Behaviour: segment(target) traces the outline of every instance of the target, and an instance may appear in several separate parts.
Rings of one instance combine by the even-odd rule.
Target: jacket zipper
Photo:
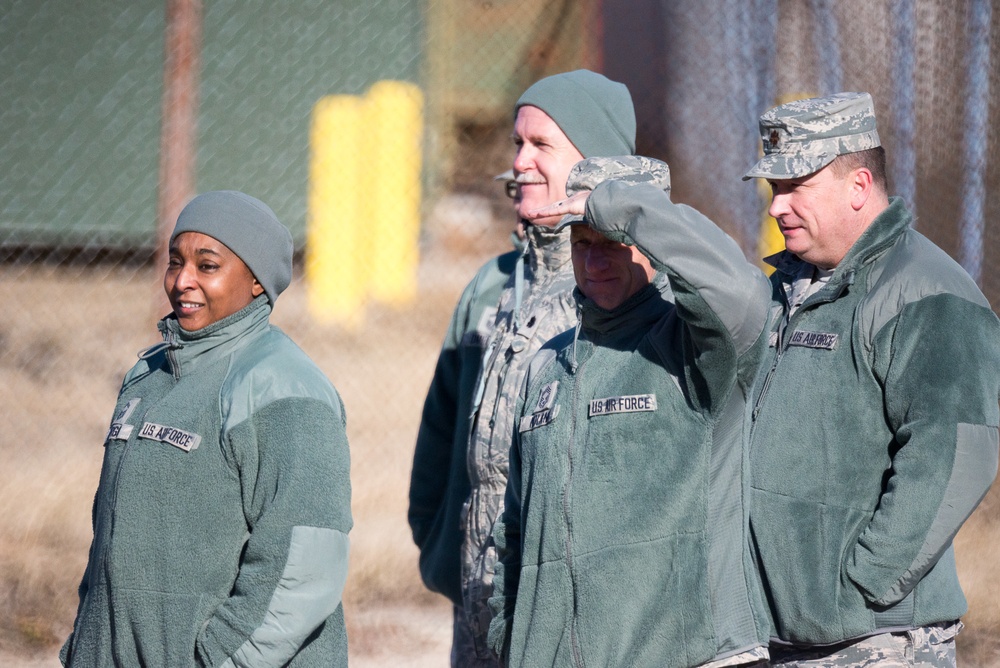
[[[752,436],[763,401],[768,391],[772,378],[776,371],[777,366],[782,356],[782,351],[779,347],[776,353],[771,366],[765,377],[763,385],[755,403],[752,413],[751,428],[750,435]],[[781,346],[780,336],[776,346]]]
[[[109,587],[113,578],[113,561],[108,558],[112,549],[117,518],[117,503],[120,486],[121,472],[127,457],[132,449],[133,441],[130,437],[125,443],[116,469],[114,491],[110,511],[110,525],[108,532],[107,544],[102,555],[103,566]],[[180,380],[180,371],[176,361],[175,348],[167,348],[166,353],[175,383]],[[116,643],[112,643],[112,652],[118,665],[122,664],[121,658],[118,654]],[[149,406],[147,406],[141,417],[137,416],[136,424],[140,425],[144,422]],[[168,333],[168,340],[172,343],[174,338]],[[137,433],[134,438],[139,438]]]
[[[493,405],[491,415],[489,421],[489,426],[491,434],[490,438],[491,444],[493,439],[492,434],[495,427],[499,410],[499,401],[506,376],[512,363],[514,353],[512,345],[508,345],[507,349],[504,353],[505,358],[498,374],[496,396],[493,401]]]
[[[791,318],[788,314],[788,300],[786,294],[782,317],[782,322],[778,327],[775,332],[776,339],[775,344],[776,351],[771,366],[766,375],[760,392],[757,397],[751,415],[750,438],[752,444],[752,437],[757,423],[757,419],[762,407],[763,402],[766,396],[773,377],[784,352],[783,346],[784,340],[784,334],[790,324]],[[798,309],[801,310],[802,306]]]
[[[574,465],[573,449],[576,438],[577,428],[577,411],[579,383],[583,367],[588,360],[584,360],[574,373],[573,389],[571,399],[571,430],[568,442],[567,459],[568,463],[567,482],[563,495],[563,507],[566,526],[566,562],[569,573],[572,591],[572,614],[570,626],[570,640],[575,664],[581,668],[585,666],[577,632],[577,598],[578,590],[573,563],[572,536],[573,530],[570,509],[570,496],[573,484]]]
[[[759,413],[778,365],[787,347],[785,343],[785,334],[791,327],[792,320],[798,320],[801,313],[822,304],[833,302],[840,298],[846,288],[853,283],[853,271],[838,287],[835,293],[818,299],[813,295],[802,304],[794,313],[789,316],[787,311],[788,307],[787,295],[782,317],[783,323],[777,328],[776,352],[771,366],[765,378],[760,392],[755,402],[751,415],[751,424],[749,436],[751,444]]]
[[[117,504],[120,486],[121,475],[126,459],[132,448],[132,438],[125,441],[115,472],[114,486],[109,516],[109,524],[106,543],[101,557],[102,561],[102,567],[106,580],[106,585],[111,588],[113,580],[113,561],[109,557],[113,547],[117,518]],[[111,646],[112,654],[117,665],[122,665],[122,660],[118,653],[117,643],[112,642]],[[142,417],[136,421],[140,426],[144,419],[147,410],[143,410]],[[134,436],[138,438],[137,432]]]
[[[181,373],[180,372],[180,368],[176,358],[175,348],[171,346],[167,349],[166,354],[172,373],[175,382],[180,380]],[[172,334],[168,334],[168,340],[172,345],[174,342],[174,338]]]
[[[476,392],[473,399],[471,415],[474,416],[478,413],[480,407],[485,393],[486,379],[485,369],[487,369],[492,361],[493,354],[498,344],[498,340],[491,340],[484,354],[480,367],[480,372]]]

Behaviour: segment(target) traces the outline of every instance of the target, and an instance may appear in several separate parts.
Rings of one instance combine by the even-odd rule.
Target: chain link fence
[[[266,2],[262,0],[206,0],[199,12],[200,29],[193,189],[241,189],[267,202],[292,231],[298,248],[296,278],[275,309],[274,320],[321,365],[345,398],[354,463],[356,529],[347,604],[362,607],[394,601],[435,602],[421,587],[405,517],[408,474],[420,409],[448,317],[464,284],[486,258],[509,249],[514,216],[496,175],[511,167],[512,104],[526,87],[542,76],[583,66],[628,84],[636,103],[639,151],[671,164],[674,199],[694,205],[734,235],[752,260],[767,251],[766,197],[740,177],[760,152],[755,119],[768,107],[795,97],[857,89],[872,92],[890,162],[890,188],[912,202],[919,230],[967,267],[995,306],[1000,304],[1000,274],[992,269],[1000,251],[1000,192],[1000,14],[989,0],[847,0],[577,0],[399,0]],[[0,0],[0,279],[7,306],[0,324],[0,463],[7,475],[1,493],[0,644],[49,648],[69,629],[90,535],[89,508],[101,457],[100,445],[120,380],[138,349],[155,341],[154,321],[166,312],[155,263],[164,89],[164,39],[168,17],[161,0]],[[352,318],[337,322],[317,316],[304,270],[310,221],[310,129],[317,102],[331,95],[364,96],[378,81],[416,83],[423,96],[422,162],[418,184],[418,258],[411,275],[415,296],[401,301],[362,297]],[[348,259],[371,274],[376,233],[369,209],[348,208],[332,211],[354,230],[323,257],[331,265]],[[996,567],[974,587],[969,625],[985,639],[1000,626]],[[379,179],[368,143],[337,156],[343,169]],[[988,498],[989,526],[1000,531],[1000,513]]]

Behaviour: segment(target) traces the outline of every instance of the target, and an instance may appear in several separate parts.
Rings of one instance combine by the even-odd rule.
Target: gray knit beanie
[[[272,307],[280,293],[288,287],[292,273],[293,241],[290,233],[266,204],[239,191],[212,191],[197,196],[188,203],[181,212],[171,236],[170,241],[185,232],[197,232],[213,237],[231,250],[245,263],[264,290]]]
[[[630,155],[635,153],[636,120],[632,99],[626,86],[594,72],[582,69],[550,76],[540,80],[527,89],[517,102],[514,109],[515,117],[519,108],[526,105],[534,106],[545,112],[558,126],[585,158]]]

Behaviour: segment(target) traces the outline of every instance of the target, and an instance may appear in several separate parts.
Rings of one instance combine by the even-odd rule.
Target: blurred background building
[[[997,255],[998,199],[985,197],[999,181],[997,121],[1000,80],[996,51],[1000,33],[990,0],[888,0],[881,2],[814,0],[559,0],[545,4],[520,0],[388,0],[274,3],[251,0],[169,0],[166,5],[191,5],[197,18],[191,193],[226,187],[243,189],[270,203],[303,248],[308,215],[310,120],[316,103],[327,95],[362,95],[381,79],[415,83],[423,93],[421,204],[423,243],[434,242],[435,211],[485,198],[497,217],[507,211],[489,177],[509,167],[511,105],[528,84],[547,74],[579,67],[593,68],[629,85],[637,104],[640,152],[666,159],[673,168],[675,198],[696,205],[739,238],[750,257],[755,255],[764,197],[738,178],[759,152],[755,118],[773,104],[796,97],[848,90],[872,91],[890,160],[892,189],[914,203],[920,229],[961,261],[995,301],[1000,287],[988,270]],[[162,1],[2,0],[0,19],[0,128],[0,258],[8,260],[25,249],[99,249],[147,253],[154,247],[157,200],[164,114],[170,109],[164,86],[165,37],[169,16]],[[352,169],[369,172],[374,164],[365,154],[339,156]],[[478,220],[463,235],[492,229]]]

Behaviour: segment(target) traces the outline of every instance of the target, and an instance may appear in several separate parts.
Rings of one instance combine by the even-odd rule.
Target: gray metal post
[[[170,233],[180,211],[195,191],[197,139],[196,135],[197,123],[202,4],[201,0],[167,0],[164,46],[164,77],[159,168],[159,184],[157,208],[157,231],[155,263],[157,275],[161,275],[166,263],[166,252]]]
[[[900,195],[916,214],[916,122],[915,99],[917,90],[915,69],[916,55],[915,37],[916,23],[914,0],[895,0],[892,9],[892,37],[895,57],[892,76],[893,92],[892,104],[895,124],[895,142],[893,147],[892,166],[894,193]]]
[[[964,157],[965,167],[965,182],[962,193],[960,225],[961,241],[960,262],[978,284],[982,286],[983,242],[985,198],[985,181],[987,161],[988,125],[990,98],[990,64],[989,35],[991,16],[991,0],[971,0],[967,28],[967,88],[966,92]]]

